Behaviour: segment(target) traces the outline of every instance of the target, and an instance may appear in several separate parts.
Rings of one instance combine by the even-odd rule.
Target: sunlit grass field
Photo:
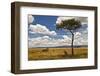
[[[78,48],[74,48],[74,55],[72,55],[72,53],[71,48],[29,48],[28,51],[28,60],[48,60],[61,59],[73,59],[86,58],[88,57],[88,49],[85,47],[82,47]]]

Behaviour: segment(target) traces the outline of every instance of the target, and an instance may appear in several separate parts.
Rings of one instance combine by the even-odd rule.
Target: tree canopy
[[[63,20],[61,23],[57,24],[56,23],[56,28],[59,29],[63,29],[74,30],[80,27],[81,26],[81,22],[79,20],[75,20],[73,17],[73,19]]]

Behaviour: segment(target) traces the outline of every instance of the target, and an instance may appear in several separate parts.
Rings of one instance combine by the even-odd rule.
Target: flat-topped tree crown
[[[59,29],[63,29],[74,30],[80,27],[81,26],[81,22],[79,20],[75,20],[73,17],[73,19],[63,20],[60,22],[62,23],[56,24],[56,28]]]

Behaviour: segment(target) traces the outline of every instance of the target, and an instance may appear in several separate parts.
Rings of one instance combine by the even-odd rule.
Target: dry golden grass
[[[88,53],[88,49],[83,47],[84,48],[74,48],[74,54],[72,57],[72,53],[71,48],[29,48],[28,51],[28,60],[45,60],[58,59],[69,59],[82,58],[87,58]]]

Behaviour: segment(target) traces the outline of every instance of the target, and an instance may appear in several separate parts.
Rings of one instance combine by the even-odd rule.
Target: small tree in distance
[[[56,25],[56,29],[59,29],[57,30],[61,29],[65,29],[69,30],[70,34],[71,32],[72,38],[71,46],[72,50],[72,55],[74,55],[73,43],[74,41],[74,30],[77,30],[75,29],[80,28],[81,24],[82,23],[78,20],[75,20],[74,18],[72,19],[64,20],[63,19],[61,23],[57,23]]]

